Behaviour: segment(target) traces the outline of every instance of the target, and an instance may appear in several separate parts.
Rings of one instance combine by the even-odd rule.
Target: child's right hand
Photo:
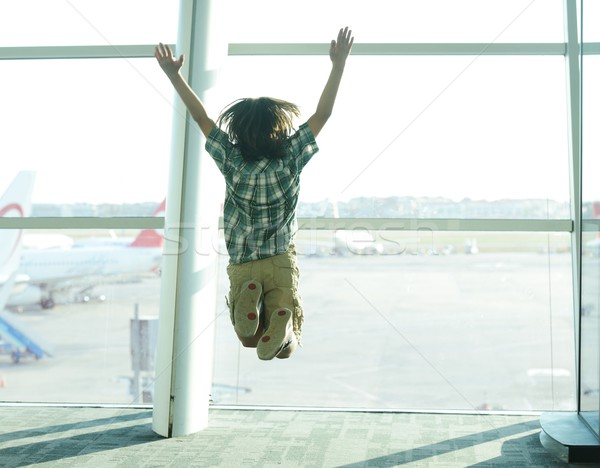
[[[168,77],[171,77],[177,75],[184,62],[184,57],[183,53],[176,61],[174,58],[171,49],[167,46],[161,43],[158,44],[160,45],[156,46],[154,54],[160,66]]]
[[[339,30],[337,41],[332,39],[329,54],[332,62],[334,65],[338,64],[344,66],[346,59],[350,52],[354,39],[352,36],[352,31],[347,27]]]

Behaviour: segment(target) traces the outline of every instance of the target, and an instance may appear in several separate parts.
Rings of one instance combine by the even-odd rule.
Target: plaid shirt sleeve
[[[299,173],[303,168],[309,162],[313,155],[317,153],[319,149],[314,136],[310,128],[306,122],[299,127],[298,131],[291,136],[289,140],[291,152],[297,163],[298,171]]]
[[[226,133],[216,126],[211,131],[207,138],[205,148],[208,153],[213,159],[217,165],[222,174],[226,174],[226,158],[231,150],[231,143]]]

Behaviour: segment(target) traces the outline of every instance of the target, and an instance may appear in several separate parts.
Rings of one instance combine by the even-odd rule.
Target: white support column
[[[577,395],[579,395],[579,350],[580,346],[579,339],[580,334],[579,325],[581,294],[581,169],[581,115],[580,47],[577,28],[577,6],[575,0],[564,0],[565,35],[566,45],[566,63],[567,105],[569,153],[571,216],[574,224],[571,237],[573,270],[573,305],[575,325],[575,334],[577,382]]]
[[[216,266],[217,254],[208,237],[218,229],[219,195],[212,192],[216,168],[203,152],[205,140],[196,123],[187,116],[181,100],[177,98],[174,112],[173,143],[165,220],[165,247],[161,293],[159,333],[154,396],[153,430],[164,437],[178,437],[199,431],[207,426],[209,395],[211,391],[214,341],[214,323],[216,304]],[[226,45],[220,43],[210,31],[215,29],[214,8],[217,0],[180,0],[180,21],[176,55],[185,54],[183,74],[201,99],[211,86],[213,73],[209,57],[226,56]]]

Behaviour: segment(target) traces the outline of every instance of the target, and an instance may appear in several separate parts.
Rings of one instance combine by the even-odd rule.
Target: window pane
[[[0,47],[32,46],[153,44],[157,42],[174,43],[177,35],[178,9],[179,2],[162,2],[155,0],[105,0],[101,1],[75,0],[21,0],[15,1],[3,0],[0,18]]]
[[[600,136],[597,131],[600,121],[600,88],[597,84],[600,79],[600,56],[585,55],[582,70],[583,77],[582,96],[582,162],[583,166],[582,177],[582,186],[584,210],[583,214],[586,219],[598,218],[600,212],[594,213],[593,203],[600,202],[600,186],[597,182],[597,175],[600,171]]]
[[[255,1],[235,0],[231,8],[236,12],[229,18],[228,31],[229,42],[328,42],[338,33],[336,28],[347,25],[355,31],[357,41],[368,42],[564,42],[562,14],[563,6],[561,0],[546,0],[542,2],[532,2],[528,0],[499,0],[495,1],[465,0],[425,0],[400,2],[392,0],[338,0],[332,1],[306,0],[301,3],[272,0],[261,0]],[[289,27],[292,16],[295,23],[304,27]]]
[[[8,307],[0,316],[0,379],[5,383],[0,390],[0,399],[4,401],[110,403],[124,404],[150,402],[152,397],[153,359],[156,343],[155,337],[159,307],[161,246],[137,247],[131,244],[134,239],[162,239],[155,231],[95,231],[62,230],[26,232],[17,282],[8,300]],[[133,321],[137,312],[139,322]]]
[[[600,288],[600,226],[598,219],[600,215],[600,191],[598,187],[597,176],[600,166],[600,140],[597,130],[600,120],[600,87],[597,82],[600,77],[600,56],[584,55],[582,62],[583,83],[582,88],[582,108],[583,116],[582,139],[582,213],[584,218],[582,239],[581,320],[581,355],[580,359],[581,377],[580,413],[594,430],[597,436],[600,435]],[[584,9],[586,22],[588,18],[588,5],[592,8],[591,2],[585,2]]]
[[[307,203],[328,200],[347,202],[360,197],[413,197],[422,208],[420,215],[428,211],[451,217],[568,218],[568,157],[564,61],[562,57],[469,56],[465,57],[372,57],[356,56],[349,59],[332,118],[317,139],[320,150],[303,172],[301,201]],[[227,103],[244,96],[270,95],[286,99],[301,105],[304,120],[313,112],[329,71],[327,57],[231,57],[219,82],[221,97],[218,103],[210,103],[215,114]],[[467,209],[464,204],[472,202],[497,202],[478,210]],[[376,214],[366,212],[354,216],[372,216]],[[508,206],[498,208],[500,200]],[[406,216],[401,210],[396,216]]]
[[[600,421],[598,420],[600,409],[600,320],[600,234],[596,232],[584,232],[582,237],[583,243],[582,270],[582,278],[581,325],[581,400],[580,404],[581,414],[593,429],[596,435],[600,435]]]
[[[173,92],[170,84],[153,59],[129,59],[0,61],[0,73],[5,77],[0,92],[3,109],[1,114],[3,167],[0,177],[0,187],[6,187],[19,171],[26,169],[37,172],[33,204],[104,203],[137,203],[161,200],[165,197],[173,115]]]
[[[303,346],[288,360],[270,362],[268,366],[259,361],[254,350],[240,347],[230,322],[226,304],[222,298],[218,309],[214,385],[214,403],[405,409],[488,409],[511,410],[575,409],[571,269],[568,234],[500,233],[387,233],[376,233],[380,242],[385,235],[387,246],[392,239],[403,248],[398,252],[299,256],[300,287],[305,315]],[[226,257],[222,257],[220,299],[227,294]],[[306,237],[313,233],[301,232],[298,247],[302,251]]]
[[[584,42],[600,42],[600,5],[597,1],[583,0],[582,2],[583,21],[583,25],[582,29]]]

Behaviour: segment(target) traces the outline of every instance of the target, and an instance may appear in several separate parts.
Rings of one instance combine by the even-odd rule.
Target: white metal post
[[[576,381],[577,401],[579,407],[579,387],[580,377],[579,366],[580,332],[579,325],[581,294],[581,168],[581,102],[580,95],[581,91],[579,62],[580,58],[580,47],[577,28],[577,9],[575,0],[564,0],[564,7],[566,52],[567,109],[568,127],[570,184],[571,216],[574,224],[571,238],[572,252],[573,304],[575,327],[576,372],[577,376]]]
[[[159,434],[168,437],[180,436],[199,431],[207,426],[209,397],[211,391],[214,339],[214,321],[216,305],[216,267],[217,253],[206,245],[205,232],[216,232],[218,225],[218,197],[208,193],[215,170],[203,154],[204,139],[196,123],[190,118],[186,118],[186,110],[178,98],[174,113],[173,144],[165,222],[165,251],[163,265],[159,333],[154,398],[153,430]],[[212,39],[213,4],[212,0],[180,0],[180,21],[176,55],[184,53],[186,59],[182,73],[200,98],[212,84],[209,78],[213,76],[208,58],[213,55],[211,48],[219,49],[220,42]]]

